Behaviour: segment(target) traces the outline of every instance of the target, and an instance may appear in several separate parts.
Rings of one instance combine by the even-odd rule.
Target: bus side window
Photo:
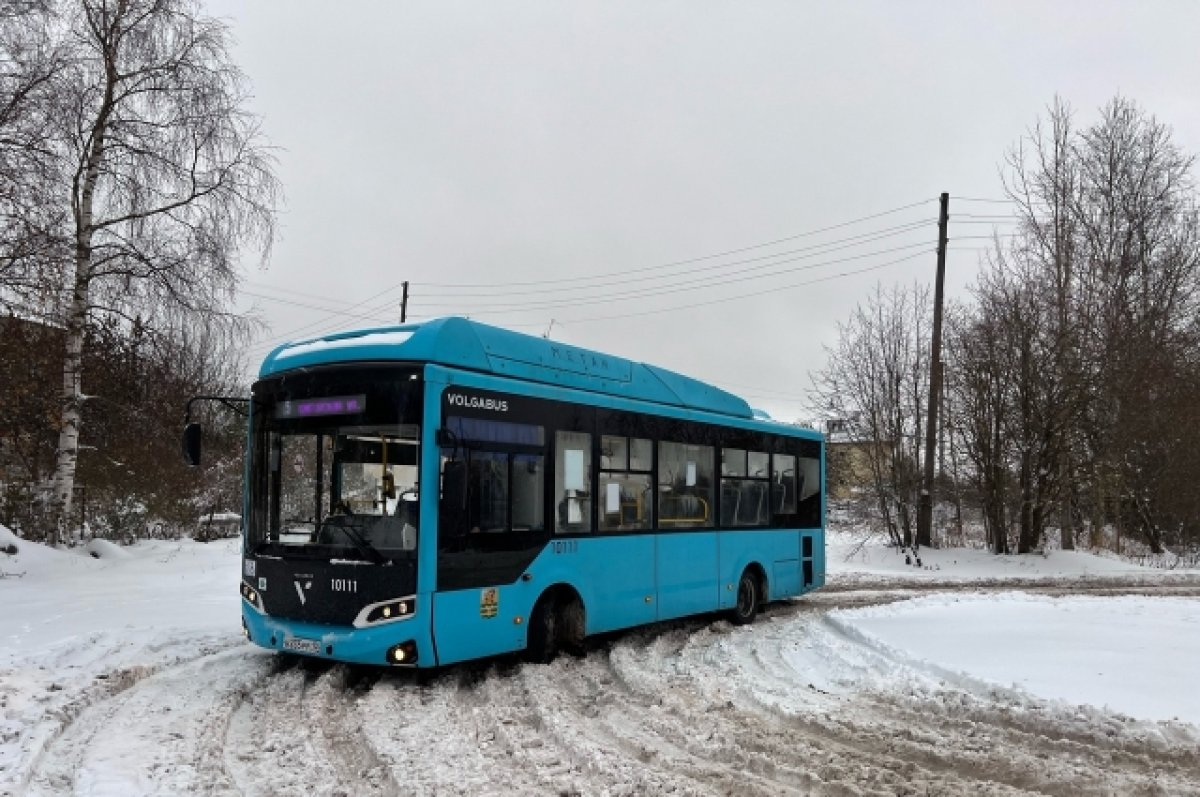
[[[660,527],[666,529],[702,527],[712,527],[716,520],[713,514],[714,500],[714,448],[707,446],[659,441],[658,499]]]
[[[590,492],[591,476],[591,435],[587,433],[560,431],[556,435],[555,502],[556,514],[556,533],[592,532],[592,505]]]

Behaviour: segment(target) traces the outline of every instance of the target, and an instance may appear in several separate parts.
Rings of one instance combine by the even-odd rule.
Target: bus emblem
[[[498,588],[484,588],[481,593],[480,614],[482,618],[493,618],[498,614],[499,602]]]

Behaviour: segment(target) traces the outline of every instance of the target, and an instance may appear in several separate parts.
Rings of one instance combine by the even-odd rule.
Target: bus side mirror
[[[199,466],[201,459],[201,445],[202,433],[201,424],[192,422],[186,425],[183,433],[182,444],[183,455],[186,463],[190,466]]]

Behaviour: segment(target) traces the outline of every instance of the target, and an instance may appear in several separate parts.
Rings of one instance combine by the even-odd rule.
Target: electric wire
[[[363,308],[369,303],[400,288],[403,283],[398,284],[362,301],[339,308],[293,301],[260,292],[242,291],[247,295],[282,304],[317,310],[325,314],[322,318],[271,337],[271,340],[286,340],[293,336],[322,327],[333,329],[343,326],[337,318],[355,319],[379,322],[389,320],[391,316],[382,314],[391,308],[394,298]],[[922,200],[875,214],[764,243],[656,267],[627,270],[606,275],[594,276],[589,279],[608,278],[614,275],[645,272],[650,270],[697,262],[734,253],[748,251],[849,226],[924,205],[933,200]],[[906,233],[925,226],[929,221],[919,220],[801,248],[794,251],[824,250],[815,254],[822,254],[851,246],[835,246],[855,242],[859,245]],[[733,265],[772,259],[777,261],[758,267],[764,268],[790,261],[778,259],[789,252],[781,252],[744,260],[704,267],[693,271],[726,269]],[[292,289],[281,289],[291,294],[308,298],[323,298]],[[546,293],[566,290],[578,290],[578,284],[559,289],[544,289]],[[252,345],[251,351],[265,349],[268,344],[262,341]],[[424,314],[436,314],[430,305],[423,305]],[[571,277],[547,282],[579,282]],[[648,276],[645,280],[671,278],[668,276]],[[364,308],[363,312],[353,314],[350,310]],[[516,285],[521,283],[505,283],[505,285]]]
[[[621,294],[612,294],[567,302],[562,301],[518,304],[507,306],[490,305],[476,313],[492,315],[503,312],[543,310],[564,307],[568,308],[622,300],[635,300],[704,289],[754,280],[765,279],[881,255],[910,250],[916,247],[928,248],[928,240],[916,243],[819,262],[758,275],[748,278],[738,277],[714,280],[695,280],[648,290],[642,290]],[[785,262],[793,262],[802,258],[796,258]]]
[[[748,277],[743,275],[758,268],[741,270],[725,278],[688,280],[665,286],[599,295],[580,300],[547,300],[506,305],[487,304],[482,312],[490,314],[509,311],[553,309],[559,307],[570,307],[623,300],[639,299],[722,286],[734,283],[765,279],[869,257],[929,246],[928,240],[914,243],[791,268],[777,270]],[[768,265],[776,266],[816,256],[822,252],[781,261]],[[420,303],[420,309],[428,306]],[[439,307],[446,305],[433,305]]]
[[[819,254],[849,248],[897,236],[929,226],[935,222],[925,219],[849,237],[761,256],[689,269],[684,273],[690,275],[698,273],[724,269],[734,266],[764,261],[815,250],[822,250]],[[612,277],[623,272],[586,277],[546,280],[545,282],[570,282],[563,287],[530,290],[517,287],[526,283],[515,282],[495,284],[494,289],[479,293],[452,293],[422,292],[420,296],[430,298],[451,298],[494,297],[497,292],[534,293],[558,293],[578,290],[583,287],[589,287],[585,283],[603,280],[610,283]],[[638,278],[638,281],[676,279],[679,274],[664,274]],[[770,267],[770,263],[759,267]],[[425,283],[414,283],[421,286]]]
[[[564,278],[523,283],[505,283],[501,286],[494,283],[416,283],[410,282],[410,286],[421,285],[432,287],[463,288],[478,287],[518,287],[522,285],[544,285],[548,283],[572,283],[571,287],[561,289],[543,288],[545,293],[576,289],[580,280],[610,279],[615,276],[644,273],[673,268],[758,249],[839,229],[925,205],[937,200],[926,199],[836,224],[758,244],[654,266],[631,269],[583,278]],[[285,299],[262,292],[242,291],[245,295],[277,303],[315,310],[325,315],[321,318],[251,345],[250,351],[266,350],[300,333],[323,327],[339,328],[343,319],[358,319],[377,323],[390,321],[391,316],[382,314],[395,302],[394,298],[387,299],[386,303],[379,303],[379,298],[402,288],[402,282],[361,301],[341,307],[331,307],[326,304],[313,304]],[[839,250],[836,245],[855,241],[860,245],[914,230],[926,225],[928,220],[920,220],[794,250],[800,252],[816,249],[822,254]],[[799,258],[779,259],[790,252],[783,252],[691,270],[693,272],[726,269],[733,265],[766,260],[775,261],[742,271],[750,271],[773,267]],[[555,303],[547,300],[540,303],[545,310],[559,306],[578,306],[579,302]],[[278,290],[306,298],[318,299],[323,298],[292,289]],[[665,291],[648,291],[627,298],[651,298]],[[775,273],[761,275],[757,278],[765,278],[804,269],[789,269]],[[672,278],[666,275],[645,277],[646,281]],[[510,324],[510,326],[532,327],[541,325],[527,324]],[[594,302],[611,301],[612,297],[594,299]],[[839,276],[847,276],[864,271],[860,269]],[[674,285],[667,293],[684,289]],[[857,258],[833,260],[834,263]],[[816,268],[818,263],[804,268]],[[363,312],[350,312],[361,308]],[[507,310],[494,312],[513,312]],[[540,309],[536,306],[528,309]]]
[[[706,301],[630,313],[588,318],[564,319],[559,322],[565,325],[623,319],[714,305],[723,304],[772,293],[776,293],[842,278],[875,271],[905,262],[929,254],[927,250],[893,260],[859,269],[843,272],[789,285]]]
[[[927,249],[892,260],[858,269],[854,269],[801,282],[712,300],[658,308],[644,311],[596,317],[556,319],[559,324],[564,325],[638,317],[682,310],[741,300],[852,276],[875,271],[912,260],[928,253]],[[257,342],[249,348],[249,353],[264,352],[282,343],[286,339],[272,335],[270,339]],[[505,326],[527,328],[539,327],[543,324],[518,323],[505,321]],[[861,258],[860,256],[818,264],[813,264],[805,268],[813,268],[823,265],[829,265]],[[472,317],[485,314],[481,312],[473,312],[468,315]],[[374,322],[387,319],[371,318]],[[500,312],[521,312],[519,311],[496,311]],[[922,246],[929,246],[926,241]]]
[[[924,205],[937,200],[927,199],[841,223],[761,243],[693,258],[662,264],[608,273],[602,276],[607,278],[681,266],[754,250],[846,227],[855,224],[893,214]],[[425,287],[452,288],[486,288],[495,287],[497,283],[412,283]],[[560,278],[549,280],[539,280],[527,282],[507,282],[503,285],[537,285],[555,282],[576,281],[577,278]]]

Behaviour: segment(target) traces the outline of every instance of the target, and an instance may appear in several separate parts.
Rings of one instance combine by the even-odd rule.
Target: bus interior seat
[[[377,521],[370,531],[369,541],[374,547],[382,549],[390,549],[413,550],[416,546],[416,530],[411,524],[402,519],[395,517],[384,517]]]
[[[737,524],[750,526],[764,524],[767,520],[764,511],[768,489],[768,484],[764,481],[746,481],[741,484],[742,500],[741,506],[742,510],[737,517]]]
[[[778,488],[778,501],[775,507],[775,511],[780,514],[784,513],[785,507],[792,507],[791,511],[795,512],[795,500],[794,489],[796,480],[794,471],[789,470],[784,472],[780,481],[776,482],[774,487]]]
[[[739,514],[742,491],[738,483],[729,481],[721,481],[721,526],[731,526],[736,524]]]

